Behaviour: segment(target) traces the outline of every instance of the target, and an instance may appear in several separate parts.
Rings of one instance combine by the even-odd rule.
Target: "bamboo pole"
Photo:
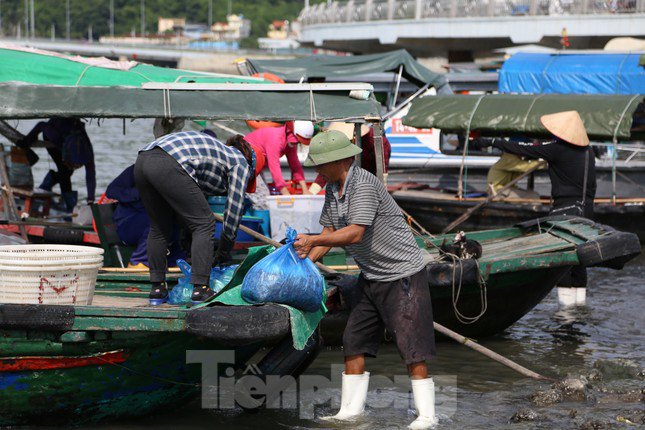
[[[11,185],[10,186],[9,178],[5,161],[5,156],[4,147],[0,144],[0,177],[2,181],[2,196],[4,201],[5,207],[9,210],[9,214],[17,220],[20,220],[20,216],[17,210]],[[25,226],[19,223],[19,231],[22,238],[27,242],[29,242]]]
[[[490,202],[500,197],[501,193],[509,189],[521,180],[546,164],[544,161],[540,161],[534,166],[504,186],[497,194],[487,197],[484,201],[469,209],[463,214],[442,230],[441,234],[445,234],[462,223],[473,215],[479,209]]]
[[[506,366],[523,375],[534,379],[543,380],[551,380],[551,379],[532,371],[493,351],[480,345],[461,335],[434,321],[434,329],[441,333],[474,350],[497,362]],[[245,226],[241,225],[238,227],[260,241],[279,247],[284,246],[278,242],[250,229]],[[320,270],[329,274],[334,274],[338,273],[330,267],[324,265],[320,263],[316,263]],[[218,222],[223,222],[223,217],[218,214],[213,214]]]

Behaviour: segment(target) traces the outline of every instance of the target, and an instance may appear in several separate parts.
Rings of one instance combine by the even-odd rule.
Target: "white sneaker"
[[[336,420],[346,420],[354,418],[360,415],[364,412],[369,382],[369,372],[357,375],[347,375],[343,371],[342,378],[341,407],[339,411],[336,415],[328,417],[321,418],[327,420],[335,419]]]
[[[425,379],[412,379],[411,382],[415,406],[418,416],[416,420],[409,425],[408,429],[427,429],[434,426],[437,422],[435,414],[435,390],[434,383],[432,378],[427,378]]]

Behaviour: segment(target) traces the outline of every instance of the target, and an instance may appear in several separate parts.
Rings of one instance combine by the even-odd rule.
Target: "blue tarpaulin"
[[[547,54],[519,53],[506,60],[499,74],[499,93],[525,93],[538,94],[543,93],[566,94],[645,94],[645,67],[639,64],[640,54],[608,53],[585,54],[569,53]]]

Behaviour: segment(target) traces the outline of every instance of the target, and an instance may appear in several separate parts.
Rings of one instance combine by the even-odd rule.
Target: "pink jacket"
[[[297,146],[298,140],[291,130],[287,128],[287,124],[279,127],[266,127],[257,129],[245,136],[245,140],[251,144],[262,150],[266,158],[268,166],[277,189],[280,190],[287,185],[283,177],[279,161],[281,156],[286,155],[292,173],[293,181],[305,181],[304,172],[297,155]]]

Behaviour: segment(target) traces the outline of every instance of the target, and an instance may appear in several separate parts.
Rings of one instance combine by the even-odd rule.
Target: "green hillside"
[[[241,1],[231,1],[232,13],[241,14],[252,21],[251,40],[244,45],[253,44],[254,40],[265,35],[269,24],[274,20],[283,19],[294,20],[304,6],[304,1],[282,0],[269,0]],[[94,39],[109,34],[109,0],[69,0],[70,4],[71,38],[87,38],[89,25],[91,25]],[[185,17],[189,23],[208,23],[208,0],[145,0],[145,10],[146,32],[150,34],[156,34],[158,17]],[[50,38],[53,23],[57,38],[64,38],[66,31],[66,0],[35,0],[35,25],[37,37]],[[128,35],[133,31],[140,34],[141,0],[114,0],[115,35]],[[0,0],[1,32],[11,37],[17,35],[17,25],[21,26],[22,35],[25,36],[25,0]],[[212,0],[213,8],[213,21],[225,21],[229,4],[229,0]]]

